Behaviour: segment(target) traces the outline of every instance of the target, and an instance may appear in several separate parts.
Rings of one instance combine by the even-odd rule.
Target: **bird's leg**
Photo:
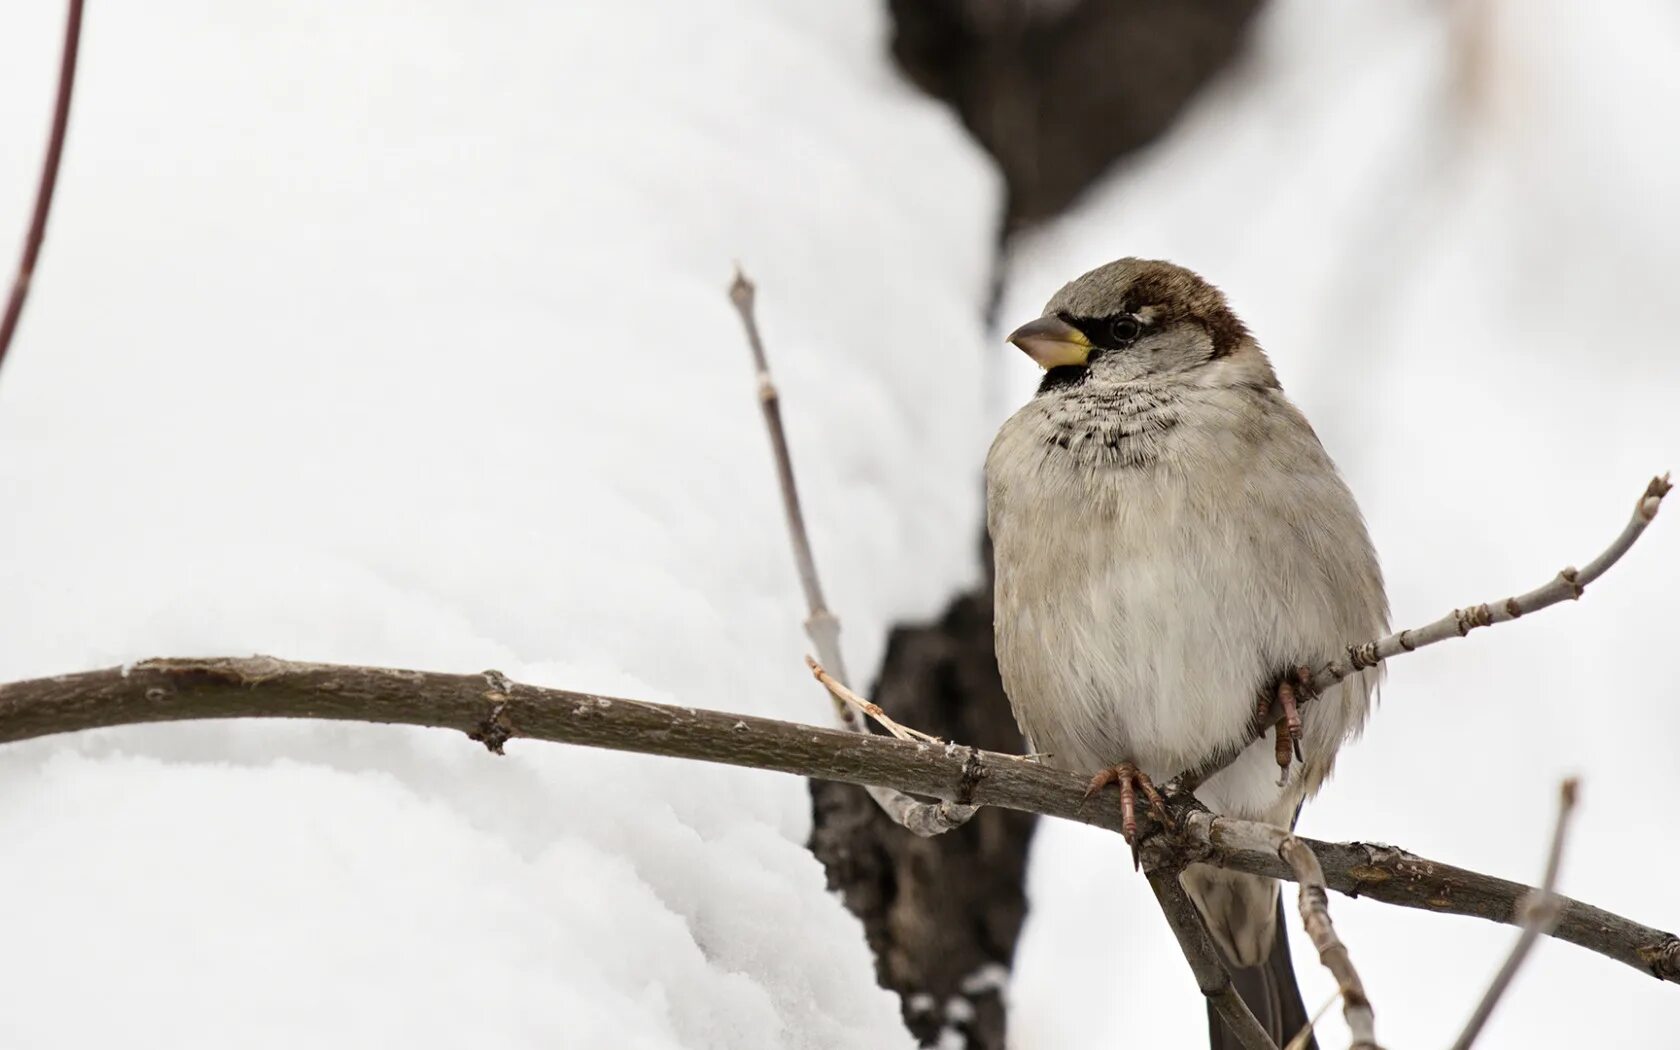
[[[1285,720],[1276,723],[1274,739],[1275,745],[1274,756],[1280,771],[1278,782],[1280,786],[1286,782],[1287,775],[1298,745],[1287,730],[1287,713]],[[1287,682],[1281,682],[1271,695],[1262,693],[1257,704],[1256,715],[1256,724],[1262,728],[1261,733],[1270,724],[1274,705],[1282,702],[1287,695],[1293,708],[1293,695]]]
[[[1135,871],[1139,866],[1139,840],[1136,807],[1138,790],[1142,791],[1146,798],[1150,811],[1163,826],[1170,828],[1177,827],[1163,798],[1149,777],[1129,760],[1097,772],[1090,780],[1085,795],[1087,800],[1110,784],[1119,785],[1123,836],[1131,848]]]
[[[1268,720],[1275,704],[1282,712],[1282,719],[1276,724],[1275,757],[1280,769],[1280,784],[1286,779],[1292,760],[1305,762],[1301,744],[1303,725],[1299,710],[1298,696],[1311,697],[1312,671],[1303,665],[1294,669],[1292,675],[1287,673],[1279,679],[1272,697],[1262,695],[1257,713],[1262,724]]]
[[[1288,772],[1299,746],[1289,734],[1286,727],[1282,722],[1275,726],[1274,758],[1280,770],[1278,786],[1284,786],[1287,782]]]
[[[1300,745],[1303,726],[1297,702],[1297,688],[1290,682],[1285,680],[1278,683],[1277,698],[1283,712],[1282,730],[1286,732],[1296,760],[1304,761]],[[1280,752],[1285,749],[1280,745]]]
[[[1294,670],[1295,681],[1293,685],[1291,701],[1285,705],[1286,720],[1290,728],[1296,759],[1305,762],[1300,743],[1303,733],[1302,721],[1296,703],[1315,699],[1318,695],[1313,685],[1314,675],[1310,667],[1303,665],[1297,665]]]

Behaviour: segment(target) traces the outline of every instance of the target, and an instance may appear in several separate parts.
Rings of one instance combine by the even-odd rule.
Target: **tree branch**
[[[1215,1008],[1230,1031],[1246,1050],[1276,1050],[1276,1045],[1237,993],[1197,910],[1180,883],[1175,870],[1159,870],[1148,873],[1149,883],[1203,994]]]
[[[1663,498],[1673,488],[1667,474],[1652,479],[1636,504],[1630,520],[1612,543],[1583,568],[1565,567],[1552,580],[1520,596],[1458,609],[1423,627],[1403,630],[1372,642],[1348,646],[1344,657],[1330,662],[1315,673],[1309,691],[1298,700],[1303,707],[1315,696],[1362,669],[1378,666],[1388,659],[1450,638],[1461,637],[1477,628],[1510,621],[1561,602],[1580,598],[1587,586],[1598,579],[1630,549],[1657,514]],[[1284,717],[1280,704],[1253,719],[1243,740],[1212,755],[1208,759],[1173,778],[1174,789],[1189,791],[1226,767]]]
[[[70,0],[60,64],[59,77],[47,150],[43,163],[30,223],[14,280],[0,323],[0,365],[3,363],[19,322],[37,261],[42,248],[65,140],[79,48],[79,39],[84,0]]]
[[[845,666],[839,645],[840,620],[826,606],[805,522],[780,411],[779,393],[773,381],[755,313],[755,287],[738,266],[728,294],[739,315],[756,370],[759,402],[771,445],[794,558],[808,610],[803,629],[817,651],[817,659],[840,689],[848,692]],[[869,792],[888,817],[918,836],[931,837],[961,826],[975,814],[973,807],[949,803],[923,803],[882,785],[868,785]],[[857,710],[827,681],[841,725],[854,733],[869,733]]]
[[[770,440],[795,563],[808,608],[807,633],[818,652],[818,658],[843,681],[848,677],[838,646],[839,621],[826,606],[805,522],[780,411],[779,393],[771,375],[755,312],[755,287],[738,266],[729,289],[729,298],[739,315],[754,362],[761,410]],[[843,722],[855,731],[865,731],[855,716],[837,704]]]
[[[1541,885],[1522,905],[1527,917],[1519,937],[1455,1043],[1452,1050],[1469,1050],[1516,973],[1541,935],[1551,933],[1562,916],[1561,900],[1555,892],[1568,823],[1576,802],[1578,783],[1572,777],[1561,784],[1558,812]]]
[[[1086,777],[1012,756],[951,744],[939,746],[726,713],[517,684],[495,671],[469,675],[288,662],[261,656],[246,658],[164,659],[123,667],[0,685],[0,743],[108,726],[207,718],[266,717],[319,718],[457,729],[499,753],[506,741],[525,738],[716,762],[910,792],[965,805],[990,805],[1068,819],[1120,832],[1119,807],[1085,802]],[[1521,925],[1527,886],[1421,858],[1394,847],[1302,839],[1319,861],[1330,889],[1392,904]],[[1142,854],[1150,871],[1201,863],[1294,881],[1297,875],[1276,853],[1279,828],[1198,811],[1182,814],[1176,834],[1146,836]],[[1560,895],[1555,935],[1667,981],[1680,983],[1680,938]]]
[[[808,609],[805,628],[822,661],[806,660],[832,697],[843,726],[856,733],[870,735],[862,715],[876,719],[899,741],[912,741],[924,751],[939,740],[896,724],[881,708],[848,689],[838,642],[839,622],[825,605],[800,504],[778,400],[756,318],[754,287],[738,268],[729,295],[740,317],[757,372],[760,402],[773,453],[793,550]],[[1345,658],[1331,661],[1310,678],[1302,670],[1303,704],[1356,672],[1376,666],[1392,656],[1577,597],[1625,553],[1655,516],[1670,486],[1666,475],[1651,480],[1628,525],[1611,545],[1582,570],[1567,567],[1545,585],[1493,608],[1486,604],[1458,610],[1429,625],[1347,648]],[[1328,915],[1326,875],[1312,848],[1280,828],[1234,822],[1226,831],[1253,839],[1254,854],[1241,860],[1264,867],[1280,861],[1300,887],[1299,904],[1303,922],[1323,962],[1336,978],[1356,1050],[1380,1050],[1374,1036],[1374,1014],[1358,974]],[[1177,856],[1153,856],[1151,884],[1202,990],[1239,1040],[1251,1050],[1273,1045],[1235,991],[1175,873],[1183,866],[1183,836],[1175,836]],[[870,793],[890,818],[921,836],[936,835],[965,823],[983,800],[973,790],[980,778],[981,753],[973,749],[961,775],[964,788],[956,797],[922,790],[948,800],[940,805],[918,802],[897,788],[871,784]],[[1167,790],[1189,801],[1196,786],[1227,766],[1285,715],[1281,703],[1255,715],[1242,739],[1173,778]],[[1675,964],[1676,945],[1671,935],[1657,934],[1636,946],[1635,953],[1660,977]],[[1210,822],[1206,841],[1189,843],[1203,855],[1196,859],[1243,870],[1241,863],[1215,852]],[[1507,967],[1513,972],[1539,930],[1527,928]],[[1440,866],[1486,885],[1497,900],[1501,881]],[[1489,1011],[1503,984],[1497,980],[1483,1007]],[[1602,926],[1598,933],[1580,931],[1584,943],[1608,930]],[[1389,878],[1379,863],[1366,868]],[[1047,815],[1067,815],[1044,809],[1029,809]],[[1357,879],[1348,893],[1361,891]],[[1020,809],[1008,800],[994,803]]]
[[[1304,926],[1318,953],[1320,960],[1336,980],[1344,1006],[1344,1012],[1352,1037],[1351,1050],[1380,1050],[1374,1034],[1374,1012],[1347,948],[1336,932],[1329,916],[1325,876],[1317,858],[1301,839],[1285,832],[1277,852],[1295,874],[1299,885],[1298,904]]]
[[[829,692],[835,699],[867,716],[887,731],[889,735],[902,740],[915,740],[935,744],[944,744],[943,739],[903,725],[890,717],[879,705],[860,696],[832,675],[814,658],[807,654],[806,663],[813,675]]]
[[[1302,837],[1321,864],[1327,886],[1343,894],[1426,911],[1469,916],[1520,927],[1526,919],[1523,903],[1532,887],[1426,859],[1394,846],[1362,842],[1332,843]],[[1159,835],[1146,838],[1142,851],[1145,870],[1196,862],[1213,864],[1231,870],[1295,881],[1295,872],[1275,854],[1279,827],[1196,811],[1181,816],[1179,831],[1170,841]],[[1680,939],[1598,908],[1560,895],[1560,918],[1552,935],[1599,953],[1665,981],[1680,982]],[[1083,821],[1109,827],[1118,821]]]

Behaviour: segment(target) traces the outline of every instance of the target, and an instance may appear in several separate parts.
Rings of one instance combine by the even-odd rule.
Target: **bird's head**
[[[1018,328],[1007,338],[1046,370],[1046,388],[1075,384],[1125,384],[1153,377],[1210,386],[1276,384],[1268,362],[1220,291],[1193,272],[1168,262],[1125,258],[1094,269],[1062,287],[1047,303],[1043,316]]]

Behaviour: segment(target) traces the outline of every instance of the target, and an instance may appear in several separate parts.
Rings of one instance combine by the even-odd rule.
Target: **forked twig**
[[[1550,935],[1563,915],[1562,901],[1555,891],[1568,823],[1576,803],[1578,782],[1571,777],[1561,784],[1558,811],[1541,884],[1525,903],[1526,916],[1520,935],[1454,1045],[1452,1050],[1469,1050],[1516,973],[1541,935]]]
[[[832,696],[875,721],[897,739],[939,744],[945,743],[941,738],[905,726],[893,719],[878,705],[860,696],[834,677],[815,658],[806,655],[806,663],[817,680],[822,683]]]
[[[770,371],[755,311],[755,287],[738,266],[728,291],[730,300],[739,314],[755,367],[760,405],[771,445],[792,548],[808,611],[803,627],[817,652],[817,669],[829,668],[816,676],[829,689],[841,726],[853,732],[868,733],[860,711],[877,718],[901,739],[935,740],[892,722],[880,708],[845,687],[847,676],[839,645],[839,620],[826,606],[802,510],[781,414],[779,396]],[[891,819],[920,836],[932,836],[962,826],[978,811],[976,807],[949,802],[923,803],[891,788],[871,787],[869,792]]]

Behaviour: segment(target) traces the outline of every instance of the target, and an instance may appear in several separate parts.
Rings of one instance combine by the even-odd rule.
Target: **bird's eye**
[[[1115,318],[1109,322],[1108,333],[1110,337],[1116,345],[1123,345],[1128,344],[1137,338],[1141,330],[1141,325],[1134,317],[1127,315]]]

